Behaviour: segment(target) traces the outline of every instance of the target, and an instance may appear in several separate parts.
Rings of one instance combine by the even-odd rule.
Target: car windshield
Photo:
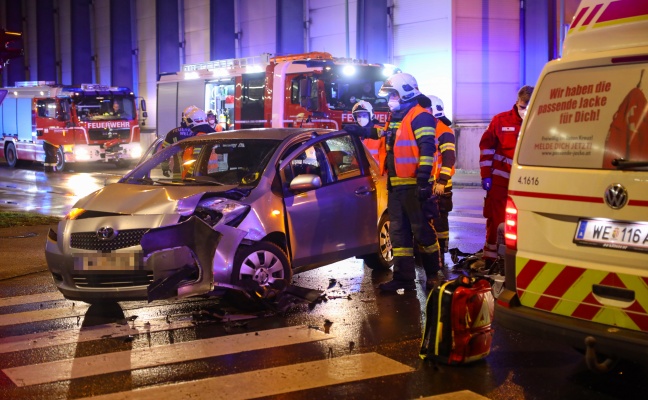
[[[193,140],[181,141],[155,154],[121,179],[121,183],[153,185],[230,185],[255,187],[272,155],[281,142],[277,140],[261,139],[228,139],[207,138],[200,140]]]

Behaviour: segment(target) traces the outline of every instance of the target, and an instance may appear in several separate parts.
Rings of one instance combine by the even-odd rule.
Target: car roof
[[[318,134],[333,132],[334,130],[329,129],[307,128],[257,128],[253,129],[244,129],[211,133],[204,135],[196,136],[182,140],[185,141],[199,141],[207,139],[207,138],[212,139],[216,138],[221,139],[259,139],[282,140],[304,133],[316,132]]]

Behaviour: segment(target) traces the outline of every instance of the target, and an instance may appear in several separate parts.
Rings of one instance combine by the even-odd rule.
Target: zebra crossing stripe
[[[484,224],[486,223],[486,219],[482,217],[473,217],[453,216],[451,212],[448,218],[450,220],[448,221],[466,223]]]
[[[89,307],[86,303],[82,303],[70,308],[60,308],[37,310],[23,312],[11,314],[0,315],[0,326],[6,326],[27,323],[31,323],[50,320],[73,317],[83,318]]]
[[[171,393],[173,398],[212,399],[236,400],[278,395],[298,391],[393,375],[414,372],[413,368],[373,352],[296,364],[192,381],[159,386],[92,397],[93,400],[129,400],[134,399],[149,400],[158,400],[162,398],[168,398]]]
[[[189,320],[167,322],[164,320],[153,320],[149,321],[143,321],[124,325],[116,324],[107,324],[66,330],[42,332],[24,335],[0,338],[0,354],[11,352],[77,343],[108,338],[116,338],[184,328],[194,326],[193,321]]]
[[[38,364],[7,368],[2,370],[9,379],[20,387],[105,374],[151,367],[255,350],[330,339],[335,336],[303,326],[296,326],[200,340],[104,354]]]
[[[18,296],[5,298],[0,298],[0,307],[11,306],[34,303],[51,301],[60,300],[65,300],[63,296],[60,292],[56,291],[57,292],[48,292],[39,294],[31,295]]]

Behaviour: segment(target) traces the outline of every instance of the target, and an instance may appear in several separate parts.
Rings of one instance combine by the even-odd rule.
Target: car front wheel
[[[377,252],[360,257],[370,269],[379,270],[388,270],[393,264],[393,254],[389,231],[390,220],[389,222],[389,216],[386,212],[381,218],[378,225],[378,247]]]
[[[284,250],[275,244],[270,242],[258,242],[248,246],[244,245],[240,246],[235,256],[233,274],[233,283],[237,285],[250,289],[254,289],[257,285],[264,287],[279,287],[283,288],[287,286],[291,283],[292,275],[292,271],[290,263]]]

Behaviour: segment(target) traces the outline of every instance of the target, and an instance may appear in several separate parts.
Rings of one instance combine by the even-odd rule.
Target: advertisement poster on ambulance
[[[648,64],[635,64],[626,66],[616,66],[560,71],[546,75],[543,83],[537,87],[537,93],[532,105],[520,147],[518,162],[523,165],[602,169],[614,169],[613,160],[648,161]]]

